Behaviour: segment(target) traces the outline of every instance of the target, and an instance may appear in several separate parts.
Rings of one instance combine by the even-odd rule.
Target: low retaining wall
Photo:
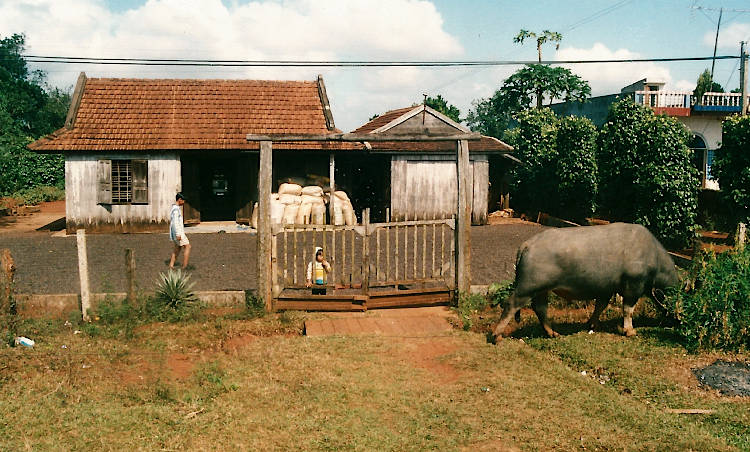
[[[19,315],[32,318],[49,317],[65,317],[71,312],[81,312],[80,294],[17,294],[15,298]],[[199,300],[211,308],[218,308],[244,306],[245,300],[245,291],[198,291],[194,293]],[[126,293],[122,292],[115,293],[97,293],[91,294],[92,310],[101,302],[108,299],[113,300],[122,300],[126,298]]]

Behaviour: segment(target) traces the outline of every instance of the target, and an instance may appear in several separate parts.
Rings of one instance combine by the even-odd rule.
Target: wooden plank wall
[[[166,227],[169,221],[169,211],[177,191],[181,190],[181,168],[179,155],[175,153],[152,154],[136,153],[105,153],[101,154],[79,153],[65,153],[66,202],[66,215],[67,227],[69,234],[79,228],[95,232],[133,232]],[[97,167],[99,159],[148,159],[148,187],[149,197],[148,204],[136,205],[97,205]]]
[[[438,156],[393,156],[391,163],[391,216],[394,221],[418,219],[449,218],[456,214],[457,196],[455,157],[446,155]],[[487,219],[487,204],[489,184],[489,164],[486,156],[473,156],[469,168],[469,180],[473,181],[472,200],[472,224],[485,224]]]

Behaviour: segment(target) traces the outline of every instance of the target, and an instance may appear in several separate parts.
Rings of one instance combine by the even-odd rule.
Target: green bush
[[[491,307],[501,306],[504,301],[513,293],[514,287],[514,281],[503,281],[503,282],[491,284],[488,289],[488,293],[489,303]]]
[[[732,213],[731,221],[750,223],[750,151],[750,116],[730,116],[723,122],[722,141],[722,147],[715,155],[713,169],[721,188],[720,194]]]
[[[599,211],[612,220],[644,224],[666,247],[682,247],[688,245],[694,234],[697,211],[697,198],[700,187],[699,171],[691,164],[691,153],[687,146],[689,135],[687,129],[674,118],[655,115],[650,108],[635,104],[631,99],[623,99],[611,105],[607,120],[600,133],[597,158],[599,173]]]
[[[678,330],[689,349],[704,349],[747,350],[750,345],[750,246],[741,250],[714,255],[713,253],[703,255],[695,261],[692,273],[694,280],[694,288],[688,292],[677,289],[670,293],[670,299],[674,302],[667,304],[679,323]]]
[[[169,270],[166,274],[161,273],[159,277],[159,281],[149,307],[152,316],[158,320],[177,321],[185,320],[195,316],[199,304],[198,299],[192,290],[194,283],[190,282],[190,275],[179,269]]]
[[[514,155],[524,163],[514,167],[511,174],[511,189],[514,203],[522,209],[531,212],[538,211],[557,213],[558,202],[557,201],[558,183],[556,171],[557,154],[557,120],[553,112],[547,108],[522,111],[515,116],[518,126],[507,133],[505,139],[515,148]]]
[[[597,176],[596,143],[597,131],[595,126],[588,118],[569,116],[560,119],[557,124],[557,148],[558,158],[556,168],[556,175],[558,182],[558,216],[581,223],[594,212],[597,189]]]
[[[10,195],[10,197],[14,199],[21,205],[35,205],[44,202],[56,201],[65,199],[65,190],[56,186],[36,186],[36,187],[20,190]]]

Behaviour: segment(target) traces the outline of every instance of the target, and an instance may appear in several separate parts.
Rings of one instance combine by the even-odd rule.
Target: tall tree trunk
[[[541,88],[540,88],[536,90],[537,109],[541,109],[542,107],[542,92]],[[541,42],[537,41],[538,59],[538,60],[541,65],[542,59],[542,55]]]

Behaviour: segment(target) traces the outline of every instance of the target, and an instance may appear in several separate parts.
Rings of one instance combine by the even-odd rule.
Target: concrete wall
[[[91,232],[134,232],[146,230],[167,229],[169,210],[174,200],[175,193],[181,189],[181,168],[179,155],[175,153],[161,153],[155,154],[106,152],[108,153],[85,153],[71,152],[65,154],[66,208],[67,229],[70,234],[76,229],[83,228]],[[148,159],[148,204],[134,205],[101,205],[97,203],[98,181],[97,169],[99,159]]]
[[[696,134],[702,137],[706,143],[707,149],[714,150],[719,148],[721,144],[722,134],[722,117],[703,116],[693,115],[694,116],[682,117],[677,117],[677,119],[692,131],[692,133]]]
[[[393,156],[391,163],[391,218],[395,221],[418,219],[449,218],[456,214],[457,201],[456,174],[456,161],[452,156],[403,156]],[[485,224],[487,220],[489,178],[489,163],[486,155],[471,156],[470,175],[473,182],[472,193],[472,224]]]

